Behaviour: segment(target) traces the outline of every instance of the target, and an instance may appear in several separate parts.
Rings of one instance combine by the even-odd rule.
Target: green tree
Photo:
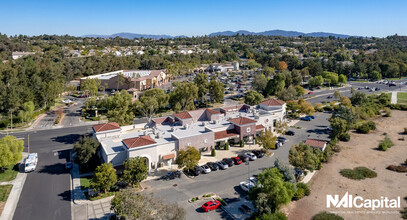
[[[186,170],[192,170],[198,163],[201,158],[201,154],[200,153],[196,148],[192,147],[187,147],[186,150],[182,149],[178,151],[178,154],[176,159],[176,163],[177,163],[179,168],[185,167]]]
[[[309,79],[309,85],[313,87],[320,86],[323,84],[324,80],[322,76],[316,76]]]
[[[369,78],[375,81],[382,79],[382,76],[380,72],[376,71],[372,71],[370,74]]]
[[[284,181],[286,181],[292,183],[296,183],[295,171],[294,168],[293,168],[279,159],[280,158],[277,158],[274,163],[274,167],[276,167],[283,176]]]
[[[143,180],[147,178],[148,172],[148,161],[143,157],[137,157],[133,158],[130,158],[125,161],[124,164],[123,179],[128,183],[132,185],[132,186],[137,185]]]
[[[132,107],[132,95],[127,92],[126,90],[121,90],[123,91],[117,92],[114,95],[107,98],[104,105],[107,106],[108,110],[107,116],[109,120],[109,122],[116,122],[120,125],[125,125],[131,123],[134,118],[134,115]]]
[[[342,94],[338,91],[335,91],[333,95],[335,99],[340,99],[341,95]]]
[[[321,165],[320,159],[322,155],[322,151],[316,148],[313,148],[306,144],[302,142],[301,142],[297,145],[293,145],[290,150],[289,153],[289,158],[290,164],[291,164],[296,167],[299,167],[303,169],[307,169],[311,171],[319,169]]]
[[[96,95],[101,84],[101,80],[96,78],[86,78],[81,84],[81,91],[85,91],[83,92],[90,94],[91,96],[95,96]]]
[[[276,212],[276,213],[267,214],[263,214],[258,217],[256,217],[256,220],[286,220],[288,219],[284,213],[280,212]]]
[[[163,108],[168,105],[168,97],[162,89],[157,88],[153,88],[153,89],[148,90],[140,96],[139,100],[138,100],[134,103],[135,109],[139,111],[143,116],[147,118],[148,122],[151,122],[152,118],[157,111],[161,108]]]
[[[198,98],[198,88],[194,83],[182,82],[183,83],[179,83],[175,84],[175,89],[170,93],[170,97],[169,101],[171,106],[174,110],[178,110],[178,108],[182,111],[195,109],[194,100]]]
[[[225,89],[223,83],[215,80],[211,80],[209,83],[209,95],[211,100],[220,103],[224,102],[223,101]]]
[[[332,132],[331,136],[334,138],[338,138],[346,134],[348,130],[348,124],[346,121],[346,120],[339,118],[335,117],[337,118],[332,118],[329,120],[333,131]]]
[[[257,91],[258,92],[263,92],[265,89],[267,85],[267,79],[264,74],[256,74],[252,82],[252,86],[253,90]]]
[[[295,89],[297,93],[297,97],[302,96],[306,93],[305,92],[304,88],[299,85],[297,85],[296,84]]]
[[[104,163],[97,167],[95,171],[94,176],[91,181],[91,187],[96,190],[101,191],[103,191],[106,195],[109,189],[117,182],[117,178],[116,171],[111,163]]]
[[[286,204],[290,202],[296,190],[295,185],[291,183],[283,181],[283,176],[277,168],[268,168],[258,175],[258,183],[250,192],[250,197],[254,202],[256,208],[259,212],[259,214],[271,214],[275,212],[279,209],[282,204]]]
[[[198,88],[198,100],[201,101],[202,101],[204,97],[208,92],[209,90],[208,75],[204,73],[198,73],[194,79],[194,82],[195,84]]]
[[[245,98],[245,103],[249,105],[253,105],[251,106],[257,105],[261,102],[262,102],[264,97],[263,96],[263,95],[253,90],[251,90],[247,92]]]
[[[286,101],[294,100],[298,98],[298,93],[296,89],[292,86],[290,86],[290,87],[282,89],[281,91],[276,92],[276,96],[280,99]]]
[[[255,60],[251,59],[250,58],[247,62],[247,67],[248,65],[249,69],[253,70],[251,69],[256,69],[261,68],[261,64],[257,63]]]
[[[367,98],[366,94],[361,92],[355,92],[350,98],[352,105],[360,105],[368,101]]]
[[[24,148],[24,141],[20,140],[19,140],[14,136],[7,135],[0,139],[0,167],[3,171],[5,166],[17,164],[22,158],[22,152]]]
[[[347,82],[347,77],[345,75],[341,74],[340,74],[338,78],[338,82],[341,84],[346,84]]]
[[[35,106],[33,102],[31,101],[27,102],[26,101],[23,105],[23,110],[20,110],[20,112],[18,114],[19,117],[22,122],[30,122],[28,121],[32,120]]]
[[[186,218],[186,212],[184,208],[179,207],[177,203],[171,204],[165,204],[162,200],[154,198],[150,195],[143,194],[136,191],[132,188],[121,189],[118,193],[117,192],[111,202],[111,208],[117,216],[121,219],[134,220],[138,219],[149,220],[161,219],[172,220],[180,220]]]
[[[275,149],[275,144],[277,140],[277,137],[273,135],[273,133],[271,131],[267,129],[266,131],[262,131],[257,139],[260,146],[263,146],[263,148],[268,150],[269,149]]]
[[[88,166],[91,159],[95,156],[100,145],[100,144],[96,139],[89,137],[84,137],[74,144],[73,151],[73,153],[76,153],[76,162],[82,166]]]

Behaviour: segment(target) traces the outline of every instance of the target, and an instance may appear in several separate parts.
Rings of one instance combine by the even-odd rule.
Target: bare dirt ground
[[[406,207],[407,203],[403,198],[407,195],[407,173],[398,173],[385,169],[390,164],[398,165],[402,164],[407,158],[407,135],[402,135],[403,128],[407,126],[407,112],[397,111],[393,111],[391,118],[378,118],[374,120],[377,125],[377,130],[367,134],[360,134],[352,133],[350,142],[340,142],[342,149],[340,153],[336,153],[327,164],[323,164],[323,168],[315,174],[312,180],[310,181],[311,195],[299,201],[290,203],[282,209],[288,216],[289,220],[309,220],[316,214],[322,211],[327,211],[336,213],[346,219],[401,219],[400,209],[377,209],[372,214],[370,209],[344,208],[327,208],[326,201],[326,194],[339,195],[340,199],[347,192],[355,196],[361,196],[365,199],[380,199],[381,196],[385,196],[391,199],[395,199],[400,195],[401,203],[401,208]],[[339,171],[344,168],[353,168],[360,166],[364,166],[377,172],[377,177],[372,179],[356,180],[348,179],[340,175]],[[395,145],[384,152],[376,149],[380,141],[384,139],[383,133],[386,133]],[[399,137],[404,137],[406,141],[398,141]]]

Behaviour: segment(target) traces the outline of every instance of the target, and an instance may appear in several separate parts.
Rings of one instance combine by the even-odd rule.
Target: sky
[[[197,36],[228,30],[234,31],[243,30],[258,32],[277,29],[290,31],[311,32],[327,32],[360,36],[367,36],[384,37],[395,34],[402,35],[407,35],[407,0],[310,0],[304,1],[284,0],[209,0],[205,1],[191,0],[147,0],[143,1],[133,0],[34,0],[0,0],[2,11],[0,15],[0,33],[10,35],[24,34],[30,36],[34,35],[49,34],[82,36],[88,34],[111,34],[125,32],[144,34],[159,34]]]

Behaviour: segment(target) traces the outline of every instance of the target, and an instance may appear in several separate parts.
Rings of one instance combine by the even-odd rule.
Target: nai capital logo
[[[387,197],[381,196],[380,199],[364,199],[364,198],[360,196],[356,196],[350,195],[347,191],[344,196],[340,199],[339,195],[327,195],[326,200],[327,204],[327,208],[340,208],[354,208],[352,207],[359,208],[369,208],[372,210],[374,210],[378,208],[400,208],[400,197],[397,197],[397,199],[390,199]]]

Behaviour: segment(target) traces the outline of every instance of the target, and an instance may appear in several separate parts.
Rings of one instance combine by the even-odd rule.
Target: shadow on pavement
[[[57,175],[69,173],[69,170],[65,169],[65,165],[61,163],[57,163],[57,164],[48,165],[44,166],[40,171],[39,169],[39,173],[44,173],[53,175]]]
[[[67,144],[73,144],[77,142],[82,136],[83,135],[77,134],[68,134],[70,135],[59,136],[51,138],[51,140],[57,142]]]
[[[61,197],[61,200],[70,201],[71,199],[71,194],[70,190],[66,190],[68,191],[63,191],[65,192],[59,194],[57,195]]]

